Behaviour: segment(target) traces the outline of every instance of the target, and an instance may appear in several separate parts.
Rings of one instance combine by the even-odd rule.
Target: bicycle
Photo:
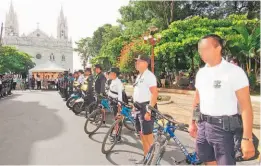
[[[185,156],[185,159],[181,161],[176,161],[174,157],[172,158],[174,162],[174,166],[180,164],[185,161],[187,163],[185,164],[195,165],[199,165],[202,163],[198,158],[196,152],[189,153],[187,150],[179,140],[175,134],[175,130],[179,128],[184,128],[185,125],[187,128],[187,125],[178,122],[173,119],[162,114],[156,109],[148,105],[147,107],[159,116],[166,120],[167,120],[166,127],[163,125],[158,124],[159,126],[155,139],[155,140],[145,158],[144,165],[159,165],[162,158],[165,152],[165,149],[170,139],[173,139],[177,144],[178,145]]]
[[[112,125],[106,134],[103,141],[101,150],[103,154],[106,154],[110,152],[119,140],[121,136],[121,133],[123,125],[128,129],[132,131],[136,131],[135,125],[135,121],[133,115],[131,114],[132,110],[132,106],[126,104],[126,103],[119,101],[116,99],[115,98],[113,102],[120,103],[122,107],[121,110],[120,114],[117,115],[116,120]],[[109,146],[108,150],[105,146],[107,145],[106,141],[107,143],[108,138],[110,138],[109,143],[113,143]]]
[[[84,129],[85,133],[90,135],[91,134],[95,133],[101,126],[105,118],[105,111],[112,112],[112,111],[111,107],[109,103],[109,99],[105,96],[100,95],[98,94],[94,94],[98,97],[96,97],[96,101],[92,102],[88,107],[86,112],[88,112],[90,106],[94,107],[94,109],[91,114],[85,116],[87,117],[84,127]],[[92,126],[90,125],[94,126],[94,129],[88,129],[89,126]],[[100,104],[99,102],[100,100]],[[97,108],[96,106],[97,104]],[[101,99],[98,99],[99,98]]]
[[[118,115],[116,120],[112,125],[106,134],[103,141],[102,146],[102,153],[104,154],[108,154],[114,147],[117,143],[121,137],[121,133],[123,125],[132,132],[133,130],[137,137],[139,137],[139,133],[136,128],[135,125],[135,120],[134,118],[136,113],[131,111],[134,108],[139,108],[141,107],[139,103],[136,102],[131,106],[121,101],[115,99],[113,100],[117,100],[113,102],[119,102],[121,105],[122,106],[120,114]],[[154,126],[153,133],[156,133],[158,129],[158,127],[157,123],[154,123]],[[108,149],[105,146],[108,144],[107,141],[111,144]],[[164,114],[165,116],[169,116],[170,115]],[[110,138],[110,140],[107,139]]]

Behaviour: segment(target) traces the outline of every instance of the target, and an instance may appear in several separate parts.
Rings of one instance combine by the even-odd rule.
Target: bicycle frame
[[[160,127],[159,130],[162,129],[163,129],[163,135],[168,134],[170,138],[165,140],[167,141],[163,144],[166,146],[168,142],[171,138],[175,141],[181,150],[184,155],[185,155],[186,159],[186,160],[188,163],[189,164],[193,164],[193,165],[201,163],[197,157],[196,153],[194,152],[190,154],[184,146],[179,140],[175,134],[175,130],[178,128],[174,125],[172,125],[168,122],[166,127],[164,127],[160,125],[157,123]],[[157,164],[159,164],[159,163],[161,159],[161,158],[163,155],[158,159]],[[157,131],[160,132],[162,131]],[[160,134],[162,134],[161,132]]]

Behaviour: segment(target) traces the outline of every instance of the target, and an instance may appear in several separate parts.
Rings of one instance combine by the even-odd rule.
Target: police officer
[[[195,119],[192,119],[189,129],[190,135],[197,138],[196,143],[196,149],[199,159],[207,165],[234,165],[236,164],[234,148],[234,142],[233,138],[235,129],[240,125],[239,123],[237,103],[239,103],[242,112],[243,128],[243,136],[241,144],[244,159],[248,159],[254,156],[255,151],[254,150],[252,135],[253,115],[250,98],[248,78],[243,70],[237,66],[227,62],[227,61],[222,58],[222,53],[223,43],[220,37],[212,34],[204,37],[199,41],[198,50],[202,60],[207,64],[198,71],[196,78],[196,92],[193,105],[194,107],[200,102],[200,119],[197,125],[196,124]]]
[[[2,79],[3,75],[1,73],[0,76],[0,98],[3,97],[3,83]]]
[[[82,85],[84,83],[85,77],[84,79],[84,74],[83,70],[79,70],[78,73],[78,77],[77,81],[80,82],[78,83]]]
[[[85,77],[84,84],[86,87],[85,91],[86,95],[86,99],[85,97],[86,101],[85,99],[87,105],[91,103],[93,101],[94,101],[93,89],[93,85],[94,79],[92,75],[92,71],[91,68],[86,68],[85,71]]]
[[[104,94],[105,92],[105,87],[106,79],[102,71],[102,68],[100,64],[96,64],[95,67],[95,74],[96,72],[95,82],[94,89],[96,93],[100,94]]]
[[[109,88],[108,95],[110,97],[118,100],[119,101],[123,101],[122,98],[122,93],[124,88],[122,83],[120,79],[119,80],[118,76],[120,73],[119,68],[113,67],[112,67],[109,72],[109,78],[111,81]],[[111,103],[112,109],[113,107],[114,115],[115,116],[116,116],[118,112],[118,103]]]
[[[72,73],[69,73],[68,80],[68,95],[66,100],[68,100],[68,99],[71,95],[73,92],[73,86],[74,78]]]
[[[151,112],[148,110],[146,110],[146,105],[150,104],[149,105],[154,107],[156,105],[158,93],[157,88],[157,83],[155,75],[150,71],[148,70],[148,66],[150,62],[150,58],[148,56],[144,55],[139,55],[136,59],[135,68],[139,71],[139,75],[138,75],[134,84],[134,91],[133,98],[134,102],[138,102],[141,107],[142,108],[137,108],[136,121],[136,128],[140,133],[140,135],[143,147],[144,154],[144,158],[140,161],[136,162],[136,164],[142,164],[146,155],[148,152],[150,147],[153,143],[153,129],[154,123],[152,118],[151,117]]]
[[[108,95],[110,97],[119,101],[123,101],[122,97],[123,89],[124,89],[123,85],[121,81],[118,77],[120,73],[120,72],[119,68],[113,67],[109,70],[108,75],[109,73],[108,79],[112,81],[111,82],[109,86]],[[121,108],[120,109],[120,104],[114,101],[113,100],[110,104],[113,110],[114,116],[116,118],[118,112]],[[121,136],[117,137],[117,139],[118,142],[121,141]],[[113,138],[115,137],[111,136],[111,140],[115,139]]]

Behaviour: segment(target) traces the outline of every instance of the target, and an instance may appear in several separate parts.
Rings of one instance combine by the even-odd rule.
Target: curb
[[[158,102],[157,105],[165,105],[170,104],[175,102],[171,100],[168,101]]]
[[[159,88],[158,89],[159,92],[168,93],[174,93],[181,94],[190,95],[194,95],[195,93],[195,91],[191,90],[174,89]],[[130,85],[125,85],[125,89],[128,90],[133,91],[133,87]]]

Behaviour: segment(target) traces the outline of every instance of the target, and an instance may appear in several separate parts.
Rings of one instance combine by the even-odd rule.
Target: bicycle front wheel
[[[115,121],[110,128],[107,133],[105,137],[104,138],[102,145],[102,149],[101,149],[103,154],[106,154],[110,152],[119,140],[121,135],[122,125],[123,125],[122,123],[122,119],[119,119]]]
[[[86,107],[85,108],[86,117],[87,119],[88,115],[90,115],[93,111],[97,109],[98,105],[97,101],[94,101],[91,103]]]
[[[101,108],[98,108],[95,110],[87,117],[86,122],[84,126],[84,130],[86,134],[92,134],[96,132],[101,126],[103,122],[104,116],[104,114]]]
[[[158,160],[161,153],[160,154],[161,150],[160,151],[161,147],[159,142],[158,142],[154,142],[154,143],[151,147],[145,159],[144,165],[156,165],[158,164]]]

